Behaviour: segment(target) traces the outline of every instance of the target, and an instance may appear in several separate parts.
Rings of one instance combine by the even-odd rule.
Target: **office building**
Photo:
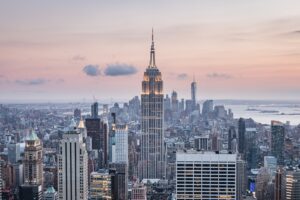
[[[111,182],[112,198],[114,199],[123,200],[127,200],[128,198],[128,167],[126,163],[110,163],[109,166],[109,173],[111,177]]]
[[[152,42],[150,56],[150,62],[148,67],[144,73],[142,84],[141,105],[141,127],[142,135],[140,147],[141,147],[141,153],[139,165],[139,179],[148,178],[164,178],[166,174],[166,166],[165,161],[166,157],[165,153],[164,136],[164,119],[163,96],[164,98],[163,89],[163,84],[162,77],[161,73],[157,67],[155,61],[155,53],[153,37],[153,32],[152,35]]]
[[[299,200],[300,198],[300,172],[299,168],[295,170],[293,170],[287,171],[285,178],[285,188],[286,200]]]
[[[102,120],[99,118],[87,118],[86,120],[85,118],[85,123],[87,134],[87,136],[91,138],[92,140],[92,148],[93,150],[97,150],[99,163],[99,168],[103,168],[107,166],[108,162],[108,125],[106,121]]]
[[[196,137],[194,140],[195,145],[194,145],[196,150],[198,151],[202,150],[205,151],[209,150],[209,136],[207,135],[208,136],[204,136]]]
[[[245,139],[246,127],[245,120],[242,118],[240,118],[238,122],[238,152],[243,155],[243,159],[245,156],[245,152],[246,146],[245,146],[246,144]]]
[[[264,156],[264,167],[267,168],[270,174],[273,175],[275,174],[277,167],[277,159],[273,156]]]
[[[112,199],[111,182],[111,177],[108,171],[109,170],[107,170],[102,169],[97,172],[92,172],[90,176],[90,190],[89,192],[90,200],[107,200]]]
[[[206,152],[188,151],[186,152],[176,152],[176,196],[177,200],[194,199],[212,199],[219,200],[223,199],[232,200],[237,200],[237,184],[239,184],[237,181],[237,154],[221,154],[213,152]]]
[[[214,110],[213,105],[213,100],[208,100],[204,101],[202,109],[202,115],[205,117],[209,117],[212,112],[213,114],[213,108]]]
[[[233,147],[233,140],[236,139],[236,130],[234,126],[231,126],[228,131],[228,151],[231,152],[235,152],[235,149]]]
[[[271,124],[271,154],[277,158],[277,161],[278,165],[283,166],[284,164],[284,147],[285,131],[284,124],[280,122],[276,121],[272,121]]]
[[[115,151],[115,158],[113,162],[116,163],[125,163],[128,167],[128,129],[127,125],[125,125],[117,124],[115,127],[115,146],[116,144]]]
[[[88,200],[88,157],[85,143],[83,139],[82,130],[85,127],[82,127],[83,123],[82,121],[77,128],[74,124],[71,124],[69,131],[63,134],[63,137],[59,144],[58,165],[58,193],[59,199],[64,200]]]
[[[99,103],[95,102],[91,105],[91,118],[95,119],[99,117],[98,114],[98,104]]]

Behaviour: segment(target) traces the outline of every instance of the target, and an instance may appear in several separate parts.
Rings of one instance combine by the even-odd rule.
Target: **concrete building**
[[[58,193],[59,199],[64,200],[70,200],[74,199],[79,200],[88,200],[88,157],[85,143],[83,137],[82,131],[86,129],[82,120],[77,127],[72,124],[67,132],[63,134],[62,140],[60,141],[58,159]]]
[[[237,176],[237,154],[220,154],[213,152],[203,152],[189,151],[187,152],[177,152],[176,157],[176,196],[177,200],[194,199],[212,199],[217,200],[221,199],[236,200],[237,198]]]

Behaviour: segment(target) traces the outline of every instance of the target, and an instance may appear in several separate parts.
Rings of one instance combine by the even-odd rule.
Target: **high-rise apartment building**
[[[237,177],[238,176],[237,155],[235,154],[226,154],[211,152],[206,152],[188,151],[186,152],[177,152],[176,157],[176,196],[177,200],[198,199],[210,199],[219,200],[223,199],[232,200],[237,200],[237,186],[239,183]]]
[[[60,141],[58,157],[58,195],[60,200],[88,200],[88,157],[85,142],[83,138],[83,132],[85,128],[82,120],[77,127],[71,126],[69,131],[63,134],[62,140]]]
[[[150,56],[150,62],[148,67],[144,73],[142,84],[141,105],[141,127],[142,135],[140,147],[141,147],[141,152],[139,166],[139,175],[140,179],[147,178],[164,178],[166,174],[166,166],[165,162],[166,158],[165,154],[164,135],[164,119],[163,96],[164,98],[163,89],[163,82],[161,73],[157,67],[155,61],[155,51],[154,47],[153,32],[152,35],[152,42]]]

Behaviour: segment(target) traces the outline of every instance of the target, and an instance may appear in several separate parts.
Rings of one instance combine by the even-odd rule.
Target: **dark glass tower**
[[[152,34],[152,42],[150,56],[150,62],[148,67],[144,73],[142,84],[141,105],[141,112],[142,117],[141,126],[142,135],[141,142],[141,152],[139,166],[139,179],[148,178],[164,178],[166,173],[165,158],[164,138],[164,134],[163,125],[164,121],[163,96],[164,98],[163,89],[163,84],[161,72],[159,70],[156,66],[155,61],[155,53],[153,37],[153,31]]]
[[[284,145],[285,131],[284,124],[280,122],[276,121],[272,121],[271,124],[271,151],[272,155],[276,157],[278,162],[278,165],[283,166],[284,164]]]
[[[246,129],[245,120],[242,118],[240,118],[238,122],[238,151],[240,154],[244,154],[245,152],[246,147],[245,140],[245,135]]]

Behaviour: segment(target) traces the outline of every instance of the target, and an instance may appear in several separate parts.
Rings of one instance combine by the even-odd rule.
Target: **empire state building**
[[[161,179],[166,177],[166,161],[164,139],[164,132],[163,127],[164,127],[163,90],[163,84],[162,77],[161,73],[157,67],[155,61],[155,54],[153,32],[152,30],[152,42],[150,54],[150,60],[149,65],[145,72],[142,83],[141,106],[141,117],[142,115],[141,124],[142,135],[141,142],[141,153],[139,163],[139,171],[138,169],[140,179],[149,178],[157,178]]]

